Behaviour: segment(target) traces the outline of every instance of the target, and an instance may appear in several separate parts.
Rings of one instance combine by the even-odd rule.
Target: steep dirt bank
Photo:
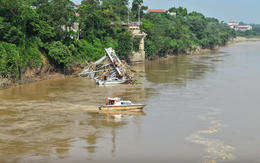
[[[43,55],[42,54],[43,62],[42,66],[38,68],[26,67],[25,69],[21,69],[19,79],[18,79],[15,77],[9,76],[5,78],[4,78],[0,76],[0,90],[2,89],[6,89],[12,86],[28,83],[35,82],[48,79],[64,77],[73,77],[78,76],[79,72],[84,68],[84,65],[76,64],[73,65],[68,68],[65,69],[61,68],[56,68],[48,63]]]
[[[3,89],[8,88],[11,84],[11,80],[10,80],[6,78],[4,78],[0,76],[0,90]]]

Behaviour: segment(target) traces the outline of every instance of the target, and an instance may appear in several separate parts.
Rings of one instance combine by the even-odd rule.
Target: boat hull
[[[103,85],[110,85],[117,84],[121,84],[125,82],[125,80],[111,81],[106,81],[96,80],[96,84]]]
[[[147,105],[137,105],[123,106],[119,106],[107,105],[101,106],[103,105],[99,106],[99,109],[102,111],[142,111],[142,109]]]
[[[105,110],[98,112],[101,113],[108,115],[146,115],[142,110],[136,111],[114,111]]]

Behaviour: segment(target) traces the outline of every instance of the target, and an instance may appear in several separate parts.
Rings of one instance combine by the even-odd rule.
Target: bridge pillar
[[[145,36],[140,38],[139,51],[144,51],[144,40]]]
[[[133,51],[132,55],[129,57],[130,61],[130,62],[135,63],[140,62],[144,62],[145,60],[145,54],[144,45],[145,41],[144,43],[144,38],[145,38],[147,34],[143,33],[145,32],[140,32],[137,34],[133,34],[134,37],[136,37],[140,38],[139,46],[139,50],[140,51],[136,52]]]
[[[144,39],[147,35],[146,33],[142,32],[139,28],[139,26],[142,24],[130,23],[130,26],[129,24],[128,28],[132,33],[133,37],[140,38],[139,46],[139,50],[140,51],[136,52],[133,51],[132,55],[129,57],[130,61],[134,63],[137,62],[143,62],[145,61],[145,57],[144,44],[145,44]]]

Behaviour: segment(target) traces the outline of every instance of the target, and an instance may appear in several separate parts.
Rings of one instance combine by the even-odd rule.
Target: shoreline
[[[232,40],[228,41],[227,45],[240,42],[251,41],[260,41],[260,38],[251,38],[241,37],[237,37]]]
[[[50,72],[48,66],[44,63],[39,74],[34,68],[32,69],[28,67],[22,75],[21,74],[20,80],[16,81],[12,78],[4,78],[0,76],[0,90],[5,89],[7,89],[13,86],[16,86],[28,83],[36,82],[44,80],[52,79],[57,78],[65,78],[76,77],[78,73],[84,69],[79,67],[80,66],[76,66],[76,68],[71,68],[74,70],[73,73],[69,73],[69,75],[64,74],[60,72]],[[187,55],[201,54],[219,49],[219,48],[223,46],[218,46],[213,49],[203,49],[199,48],[194,51],[189,51],[185,54],[175,55],[167,54],[165,58],[169,58]],[[260,38],[251,38],[241,37],[237,37],[227,42],[227,46],[228,45],[241,42],[250,41],[260,41]],[[161,59],[163,57],[157,57],[150,59],[146,59],[146,61]]]

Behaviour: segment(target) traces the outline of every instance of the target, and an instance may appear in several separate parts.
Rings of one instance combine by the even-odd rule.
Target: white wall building
[[[235,31],[240,30],[241,31],[252,30],[252,26],[251,25],[247,25],[239,26],[238,23],[234,22],[228,22],[228,26],[231,27],[231,28],[237,30]]]
[[[234,22],[228,22],[228,26],[233,29],[236,30],[238,30],[238,23]]]
[[[242,26],[238,26],[238,30],[242,31],[251,30],[252,30],[252,26],[250,25],[246,25]]]

